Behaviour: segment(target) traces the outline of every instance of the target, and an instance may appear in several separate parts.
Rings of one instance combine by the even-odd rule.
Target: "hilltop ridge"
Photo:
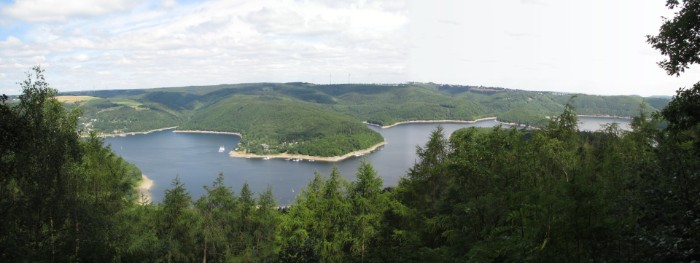
[[[235,132],[243,134],[239,151],[258,154],[271,154],[282,153],[321,156],[336,156],[375,145],[383,141],[380,135],[367,127],[362,122],[383,126],[388,126],[399,122],[423,120],[456,120],[469,121],[487,117],[496,117],[501,121],[536,126],[544,124],[548,117],[560,113],[573,95],[577,96],[571,102],[580,115],[637,116],[643,107],[649,111],[656,111],[668,104],[669,98],[630,96],[606,96],[540,91],[526,91],[494,87],[447,85],[429,83],[385,84],[347,84],[325,85],[296,82],[292,83],[256,83],[127,90],[110,90],[70,92],[61,95],[90,96],[89,99],[66,103],[70,107],[82,107],[84,112],[81,122],[85,130],[93,130],[105,134],[143,131],[166,127],[177,126],[181,129]]]

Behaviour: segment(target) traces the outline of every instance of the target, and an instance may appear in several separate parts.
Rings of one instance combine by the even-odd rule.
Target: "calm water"
[[[579,117],[579,129],[582,130],[595,131],[601,129],[601,126],[611,123],[615,122],[619,124],[621,129],[627,130],[631,130],[630,121],[632,120],[624,118],[610,118],[588,117]]]
[[[337,166],[344,177],[352,181],[362,158],[373,164],[378,174],[383,178],[384,186],[392,186],[397,184],[399,179],[416,161],[415,146],[425,144],[431,131],[436,128],[438,124],[405,124],[386,129],[371,127],[381,133],[387,141],[386,145],[376,152],[360,157],[353,157],[340,162],[333,163],[301,161],[295,162],[278,159],[267,160],[257,159],[232,158],[226,153],[238,143],[239,137],[232,135],[176,133],[169,131],[154,132],[150,134],[121,137],[106,138],[105,143],[110,145],[113,150],[128,161],[138,166],[144,174],[155,182],[151,190],[154,202],[160,202],[164,195],[164,191],[170,187],[173,179],[178,175],[195,200],[205,192],[202,186],[211,184],[221,171],[225,177],[225,183],[238,193],[243,183],[247,181],[253,191],[258,193],[264,190],[268,185],[272,187],[274,195],[280,204],[289,204],[300,191],[313,177],[314,172],[329,174],[333,166]],[[441,124],[447,134],[464,127],[491,127],[498,124],[494,121],[484,121],[473,124]],[[226,146],[225,154],[217,152],[221,145]],[[608,119],[619,122],[626,120]],[[595,129],[595,123],[588,129]]]

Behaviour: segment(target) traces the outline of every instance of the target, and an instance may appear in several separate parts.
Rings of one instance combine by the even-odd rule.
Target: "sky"
[[[197,1],[189,0],[101,0],[79,1],[51,0],[0,0],[0,93],[12,95],[22,92],[19,84],[34,65],[44,67],[47,81],[59,91],[169,87],[259,82],[364,83],[389,83],[426,82],[607,95],[673,95],[678,88],[691,86],[700,80],[700,72],[693,66],[679,77],[669,76],[655,64],[664,58],[646,42],[646,35],[656,34],[664,16],[672,17],[674,11],[665,8],[665,0],[513,0],[484,1],[468,0],[392,0],[380,1],[358,0],[262,0],[248,1],[226,0]]]

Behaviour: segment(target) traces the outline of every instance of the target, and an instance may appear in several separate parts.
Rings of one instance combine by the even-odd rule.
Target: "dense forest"
[[[341,113],[325,110],[313,104],[270,95],[264,99],[243,95],[229,98],[201,109],[194,113],[190,119],[177,128],[185,130],[236,131],[245,133],[238,147],[252,153],[265,154],[286,153],[319,156],[339,156],[356,150],[368,148],[383,141],[382,136],[351,117]]]
[[[67,108],[55,98],[56,91],[50,88],[38,66],[21,85],[23,92],[15,103],[0,95],[0,262],[361,262],[578,262],[605,261],[654,262],[700,262],[700,83],[681,89],[659,113],[640,107],[628,132],[613,124],[593,133],[578,131],[576,99],[569,99],[560,113],[538,129],[494,128],[486,132],[472,128],[457,131],[448,138],[438,127],[425,145],[417,148],[418,160],[395,187],[385,187],[370,163],[362,162],[352,183],[347,181],[335,169],[329,174],[317,174],[289,207],[278,207],[270,189],[256,195],[245,183],[237,192],[225,185],[221,174],[198,200],[193,200],[179,179],[175,179],[161,204],[139,203],[134,187],[141,173],[102,145],[95,132],[82,139],[77,129],[80,110]],[[670,74],[677,74],[698,61],[700,47],[698,26],[700,0],[668,1],[669,7],[683,7],[675,18],[665,21],[659,36],[649,36],[649,42],[670,58],[659,64]]]

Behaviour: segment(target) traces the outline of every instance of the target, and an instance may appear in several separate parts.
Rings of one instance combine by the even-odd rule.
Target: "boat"
[[[272,158],[268,157],[264,157],[263,160],[269,160]]]
[[[220,153],[224,152],[225,150],[224,146],[220,146],[219,150],[217,151]]]
[[[315,162],[315,160],[311,159],[310,158],[309,162]]]
[[[299,162],[302,160],[300,159],[293,159],[294,162]]]

